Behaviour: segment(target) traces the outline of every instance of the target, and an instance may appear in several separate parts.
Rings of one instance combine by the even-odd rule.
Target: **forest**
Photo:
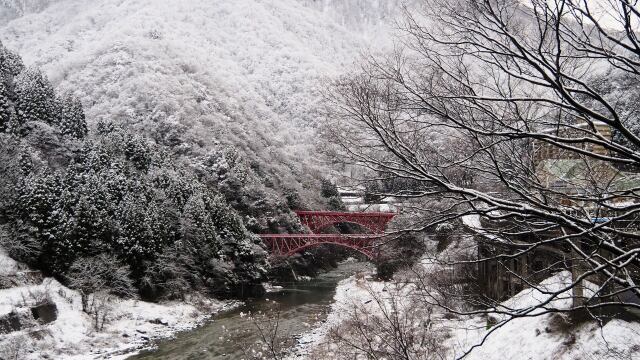
[[[233,148],[223,147],[191,162],[175,158],[169,148],[158,145],[118,124],[103,122],[97,124],[95,131],[89,132],[81,102],[74,97],[58,94],[44,74],[36,68],[25,68],[20,56],[3,47],[1,51],[2,87],[1,151],[3,172],[1,217],[3,245],[12,257],[41,269],[65,281],[83,283],[78,277],[85,274],[85,265],[99,263],[110,269],[127,268],[124,272],[106,271],[105,274],[121,274],[122,278],[103,279],[100,285],[128,294],[137,293],[148,299],[177,298],[189,291],[200,291],[222,297],[245,295],[258,290],[268,271],[265,250],[259,238],[251,232],[271,228],[299,226],[292,219],[286,200],[267,200],[260,192],[258,176]],[[274,214],[276,218],[265,222],[266,214]],[[87,293],[99,290],[86,288]]]

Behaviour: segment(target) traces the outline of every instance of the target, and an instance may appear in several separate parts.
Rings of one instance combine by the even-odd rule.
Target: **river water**
[[[261,339],[276,339],[274,348],[285,349],[295,345],[295,336],[311,329],[321,321],[325,319],[333,299],[337,282],[369,267],[368,263],[342,263],[338,268],[307,281],[284,284],[281,291],[269,293],[265,298],[247,301],[245,305],[231,311],[215,316],[212,321],[201,327],[191,331],[178,334],[176,338],[159,342],[157,350],[146,351],[127,360],[177,360],[250,359],[258,352],[268,351],[261,344]]]

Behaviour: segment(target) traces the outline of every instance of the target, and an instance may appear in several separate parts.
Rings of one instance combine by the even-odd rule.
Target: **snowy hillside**
[[[370,42],[362,35],[387,22],[390,6],[387,2],[275,0],[189,1],[149,0],[111,1],[62,0],[53,2],[33,0],[29,7],[4,7],[4,14],[11,13],[16,19],[0,24],[0,38],[6,45],[22,55],[26,63],[40,66],[60,90],[71,89],[82,99],[90,126],[103,119],[131,123],[161,143],[167,144],[185,154],[202,154],[216,141],[240,147],[250,160],[266,167],[267,172],[279,175],[283,183],[296,182],[304,172],[301,167],[312,150],[320,91],[328,79],[346,72],[362,51],[386,42],[378,38]],[[365,17],[367,21],[351,22],[346,20],[351,16]],[[342,27],[341,22],[358,27]],[[5,4],[24,3],[5,0]]]
[[[323,12],[325,14],[330,16],[336,21],[347,28],[358,31],[361,35],[368,39],[372,39],[378,37],[377,42],[383,39],[378,38],[383,35],[395,26],[394,22],[402,10],[403,5],[409,6],[417,2],[414,0],[301,0],[305,4]]]

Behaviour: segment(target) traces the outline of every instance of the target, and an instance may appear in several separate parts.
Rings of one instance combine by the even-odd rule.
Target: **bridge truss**
[[[395,213],[381,212],[348,212],[326,211],[295,211],[303,225],[308,226],[312,233],[319,233],[323,228],[340,223],[350,223],[357,224],[367,229],[373,233],[384,233],[387,225],[395,215]]]
[[[378,253],[375,242],[384,236],[384,232],[389,221],[394,217],[396,213],[370,212],[358,212],[312,211],[295,211],[302,223],[308,227],[314,233],[308,234],[264,234],[260,236],[269,249],[272,255],[281,256],[290,256],[311,247],[326,244],[331,244],[349,248],[359,252],[371,259],[377,257]],[[355,223],[370,231],[370,234],[322,234],[318,232],[329,226],[339,223]]]

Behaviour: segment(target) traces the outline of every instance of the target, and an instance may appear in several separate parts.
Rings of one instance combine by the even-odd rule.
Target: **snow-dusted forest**
[[[458,0],[0,0],[0,359],[456,359],[640,359],[639,167],[640,7],[625,0],[490,1]],[[323,212],[303,216],[301,209]]]
[[[288,187],[304,192],[303,183],[313,181],[314,164],[308,161],[318,120],[316,112],[323,82],[345,70],[368,44],[359,33],[338,25],[331,15],[321,14],[296,1],[268,2],[126,2],[103,2],[65,1],[52,3],[45,12],[37,12],[40,6],[24,4],[26,14],[3,27],[4,43],[22,55],[27,64],[39,66],[58,89],[76,94],[85,105],[90,127],[105,119],[129,124],[158,142],[188,156],[206,155],[212,149],[231,145],[241,151],[247,162],[258,164],[261,172],[272,174],[273,187]]]

